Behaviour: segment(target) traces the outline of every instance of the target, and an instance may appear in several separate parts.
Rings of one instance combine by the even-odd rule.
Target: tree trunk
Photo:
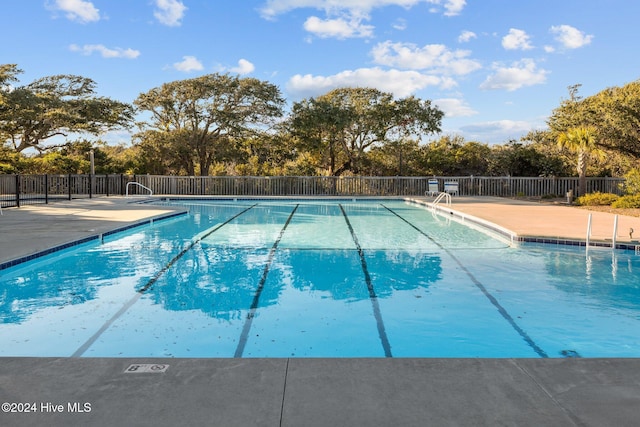
[[[579,191],[578,189],[579,196],[585,195],[587,191],[586,184],[587,157],[587,153],[584,151],[580,151],[578,154],[578,163],[577,168],[579,176]]]

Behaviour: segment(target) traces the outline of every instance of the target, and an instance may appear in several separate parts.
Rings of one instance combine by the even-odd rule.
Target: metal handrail
[[[588,217],[587,232],[586,231],[585,248],[588,253],[591,244],[592,230],[592,226],[593,220],[591,212]],[[616,249],[617,238],[618,222],[618,215],[614,215],[613,230],[611,249]]]
[[[129,197],[129,186],[132,185],[136,185],[143,188],[144,189],[150,191],[149,196],[153,195],[153,190],[150,189],[150,188],[143,185],[137,182],[131,181],[132,182],[128,182],[126,186],[126,197]]]
[[[441,192],[432,203],[433,208],[434,207],[440,202],[444,199],[445,199],[445,201],[446,205],[450,206],[452,202],[452,199],[450,194],[446,192]]]

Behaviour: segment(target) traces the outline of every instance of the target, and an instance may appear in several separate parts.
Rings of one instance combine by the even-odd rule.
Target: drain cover
[[[126,369],[125,369],[124,373],[165,373],[169,366],[168,364],[132,364]]]

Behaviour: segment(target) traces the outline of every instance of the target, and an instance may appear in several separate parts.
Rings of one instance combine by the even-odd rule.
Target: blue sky
[[[460,135],[466,139],[487,143],[503,143],[544,126],[546,118],[567,94],[568,85],[582,84],[580,94],[587,97],[607,87],[623,85],[640,78],[640,56],[638,52],[637,18],[640,14],[640,2],[623,0],[212,0],[23,0],[2,2],[4,39],[0,51],[0,63],[15,63],[25,71],[20,77],[22,85],[41,77],[58,74],[76,74],[96,80],[98,94],[130,103],[141,93],[164,83],[216,72],[228,72],[257,78],[278,85],[289,104],[343,86],[367,86],[394,93],[398,97],[413,95],[434,101],[445,113],[442,128],[443,134]],[[110,135],[110,140],[127,141],[127,135]]]

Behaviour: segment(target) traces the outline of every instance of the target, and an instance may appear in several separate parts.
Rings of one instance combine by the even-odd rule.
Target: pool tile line
[[[98,239],[101,237],[98,235],[94,235],[60,245],[32,254],[8,261],[0,264],[0,271],[16,266],[20,264],[40,258],[54,253],[90,242]]]
[[[191,242],[178,254],[173,258],[159,271],[141,288],[137,290],[135,295],[128,301],[108,320],[82,345],[70,356],[72,357],[81,357],[97,340],[111,325],[134,305],[142,296],[146,292],[158,281],[160,277],[201,240],[207,237],[227,224],[256,206],[258,204],[254,204],[203,234]]]
[[[26,262],[32,261],[36,259],[67,249],[97,240],[101,240],[105,237],[120,233],[135,228],[152,224],[156,222],[162,221],[188,214],[187,210],[179,212],[172,213],[140,221],[121,227],[98,234],[92,235],[59,245],[28,255],[8,261],[0,263],[0,271],[13,267]]]
[[[299,206],[299,204],[296,204],[286,221],[271,249],[258,286],[255,293],[250,307],[250,311],[247,315],[239,340],[237,347],[234,354],[234,358],[241,358],[244,351],[255,314],[258,308],[260,297],[264,287],[272,263],[279,244],[286,230]]]
[[[358,240],[354,230],[346,212],[342,204],[339,204],[342,213],[357,249],[369,294],[370,300],[372,305],[374,317],[375,317],[379,335],[385,355],[385,357],[393,357],[392,354],[391,347],[385,328],[377,296],[375,292],[366,261],[363,250]]]
[[[390,208],[384,205],[381,205],[386,209],[413,228],[421,234],[429,239],[451,257],[465,273],[475,285],[485,296],[498,311],[501,315],[532,349],[542,358],[548,358],[547,353],[540,347],[534,341],[517,323],[504,307],[499,302],[487,289],[466,267],[452,252],[431,237],[414,224]]]

